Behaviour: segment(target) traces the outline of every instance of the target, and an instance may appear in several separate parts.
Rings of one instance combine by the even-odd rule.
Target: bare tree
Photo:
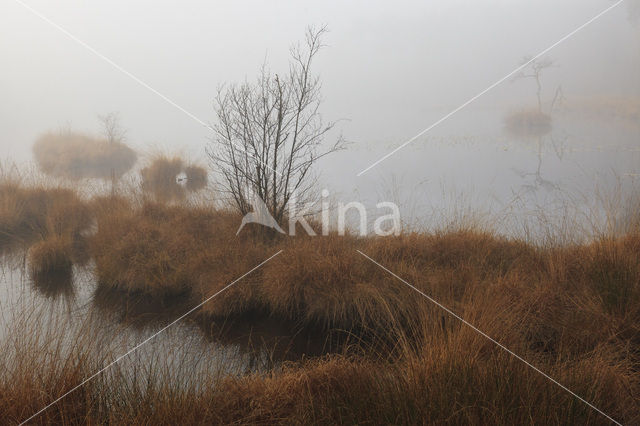
[[[334,126],[335,122],[324,123],[319,110],[321,102],[321,86],[319,78],[312,73],[313,60],[322,47],[321,39],[326,31],[324,27],[319,29],[307,28],[304,46],[296,45],[290,49],[291,58],[287,75],[272,74],[265,64],[255,82],[223,87],[219,90],[215,102],[217,121],[213,128],[214,136],[206,149],[214,171],[221,174],[223,189],[231,195],[232,202],[242,214],[250,213],[252,197],[257,196],[264,201],[271,215],[279,222],[284,218],[286,205],[294,196],[300,199],[310,195],[313,184],[312,167],[318,159],[343,147],[343,138],[337,138],[336,142],[324,148],[322,144],[324,137]]]
[[[121,126],[120,121],[119,114],[114,112],[104,115],[99,115],[98,118],[102,125],[103,129],[103,134],[109,143],[124,142],[126,135],[126,130]]]
[[[102,124],[104,136],[110,144],[123,143],[126,137],[126,130],[121,126],[120,121],[119,114],[115,112],[112,112],[105,115],[99,115],[98,118]],[[110,173],[111,175],[111,190],[112,194],[115,194],[117,187],[117,183],[118,179],[114,168],[112,168]]]
[[[528,67],[528,72],[522,71],[514,76],[513,80],[528,78],[533,78],[537,85],[537,99],[539,112],[542,112],[542,100],[541,102],[542,85],[541,78],[544,70],[554,65],[552,59],[536,59],[530,63]],[[522,65],[531,61],[531,57],[527,56],[522,59],[520,63]]]

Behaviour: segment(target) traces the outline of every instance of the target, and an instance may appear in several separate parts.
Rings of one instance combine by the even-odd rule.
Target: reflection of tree
[[[559,190],[560,186],[558,183],[544,178],[542,174],[542,168],[545,144],[549,142],[554,153],[559,160],[563,159],[568,135],[558,138],[554,137],[554,135],[550,135],[547,140],[542,136],[537,137],[537,157],[538,161],[536,170],[533,172],[528,172],[512,167],[512,171],[524,180],[529,180],[523,184],[521,188],[527,192],[536,192],[541,188],[548,192]]]
[[[536,192],[541,188],[548,192],[559,189],[559,184],[547,179],[542,176],[542,167],[545,144],[549,142],[558,159],[563,160],[567,136],[556,138],[552,133],[551,116],[543,112],[542,103],[542,75],[545,70],[552,67],[554,63],[551,59],[545,58],[537,59],[532,61],[530,57],[523,57],[521,64],[529,64],[526,68],[516,75],[513,80],[526,79],[533,79],[536,83],[537,110],[525,110],[509,115],[506,120],[507,130],[514,136],[537,141],[537,155],[538,161],[536,170],[532,172],[523,171],[512,167],[513,172],[528,182],[523,183],[522,188],[527,192]],[[564,100],[564,95],[561,86],[557,86],[549,107],[549,114],[553,112],[555,107],[561,105]]]
[[[556,138],[553,134],[549,136],[554,151],[558,159],[562,161],[563,159],[566,147],[566,143],[568,139],[568,135],[564,134],[561,138]]]
[[[562,105],[565,100],[564,93],[560,84],[556,89],[553,100],[552,100],[550,108],[550,113],[552,113],[555,107],[558,106],[558,107],[562,106]]]

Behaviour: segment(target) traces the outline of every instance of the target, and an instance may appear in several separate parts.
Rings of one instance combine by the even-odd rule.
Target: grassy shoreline
[[[201,308],[195,315],[203,324],[219,319],[279,320],[296,330],[316,330],[321,337],[340,329],[362,343],[344,348],[331,355],[298,360],[272,372],[204,379],[199,388],[180,389],[158,378],[142,390],[117,379],[88,384],[34,420],[39,424],[120,423],[128,424],[213,423],[414,423],[499,424],[559,423],[608,424],[607,419],[517,360],[361,256],[356,250],[362,251],[617,420],[627,424],[640,421],[640,232],[635,228],[618,237],[604,237],[581,245],[539,246],[474,229],[373,238],[349,236],[265,238],[250,231],[234,236],[240,217],[225,210],[185,204],[171,205],[121,196],[97,196],[86,200],[69,190],[38,188],[5,181],[1,186],[0,227],[3,248],[16,242],[31,244],[29,261],[33,272],[64,268],[82,258],[71,247],[86,247],[84,254],[93,260],[99,288],[121,292],[123,305],[127,297],[140,296],[170,304],[177,297],[193,307],[278,251],[283,253]],[[0,379],[0,409],[9,423],[27,418],[97,370],[79,344],[70,358],[47,356],[24,343],[5,364]]]

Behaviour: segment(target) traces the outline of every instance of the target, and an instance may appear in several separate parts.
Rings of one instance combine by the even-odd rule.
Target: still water
[[[459,216],[484,214],[496,232],[512,236],[536,238],[550,229],[561,229],[566,225],[573,231],[607,226],[608,214],[625,214],[625,201],[637,195],[640,181],[640,116],[618,117],[612,114],[587,115],[569,110],[554,113],[551,132],[540,135],[514,135],[506,129],[504,122],[508,109],[465,109],[360,176],[360,172],[404,142],[354,143],[323,162],[321,182],[329,190],[337,202],[359,201],[367,204],[369,224],[376,218],[375,204],[382,201],[392,201],[398,204],[403,222],[408,228],[431,229],[451,223]],[[448,111],[442,110],[425,117],[425,128]],[[379,214],[389,213],[383,209]]]
[[[131,352],[120,360],[114,370],[131,380],[145,381],[148,374],[161,374],[163,379],[187,386],[199,386],[220,376],[241,374],[278,368],[282,361],[298,359],[304,354],[318,355],[327,351],[327,347],[314,336],[290,329],[286,324],[272,319],[259,319],[228,320],[223,323],[201,320],[194,314],[175,322],[196,304],[188,299],[162,302],[142,297],[135,298],[102,287],[97,284],[92,265],[74,266],[71,277],[48,277],[46,281],[34,280],[28,271],[25,249],[16,249],[2,257],[0,264],[0,343],[6,359],[13,355],[14,345],[48,356],[56,356],[61,363],[75,354],[89,355],[96,372],[122,355]]]

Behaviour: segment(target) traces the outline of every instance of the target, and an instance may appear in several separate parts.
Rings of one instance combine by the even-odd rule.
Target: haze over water
[[[326,120],[341,120],[326,142],[343,135],[350,144],[347,149],[327,158],[316,167],[322,185],[328,187],[336,199],[358,199],[372,204],[392,196],[401,202],[406,223],[422,222],[425,210],[445,208],[451,202],[443,195],[462,194],[476,206],[495,211],[509,209],[517,198],[520,217],[529,209],[566,200],[566,194],[584,198],[597,187],[631,184],[638,172],[640,135],[637,112],[640,94],[640,54],[639,1],[628,0],[544,55],[554,63],[541,75],[543,108],[548,109],[559,86],[564,96],[553,112],[553,131],[542,142],[515,137],[504,132],[504,117],[512,110],[536,105],[536,88],[533,79],[504,82],[360,178],[356,174],[514,69],[524,56],[537,54],[614,3],[608,0],[568,1],[400,2],[305,3],[295,2],[187,2],[177,9],[169,2],[116,2],[88,7],[81,2],[28,2],[34,9],[204,122],[214,122],[213,98],[221,84],[253,79],[265,61],[275,71],[286,69],[290,45],[301,39],[307,24],[326,25],[330,31],[315,68],[323,81],[323,115]],[[67,128],[99,134],[98,115],[117,111],[127,131],[127,143],[145,155],[158,150],[183,153],[196,160],[206,161],[205,148],[211,135],[207,128],[118,70],[16,2],[4,2],[0,16],[0,51],[4,65],[0,70],[0,149],[5,157],[23,163],[31,160],[31,144],[44,131]],[[612,102],[630,105],[637,114],[619,118],[610,111]],[[587,114],[584,107],[601,104],[598,112]]]

